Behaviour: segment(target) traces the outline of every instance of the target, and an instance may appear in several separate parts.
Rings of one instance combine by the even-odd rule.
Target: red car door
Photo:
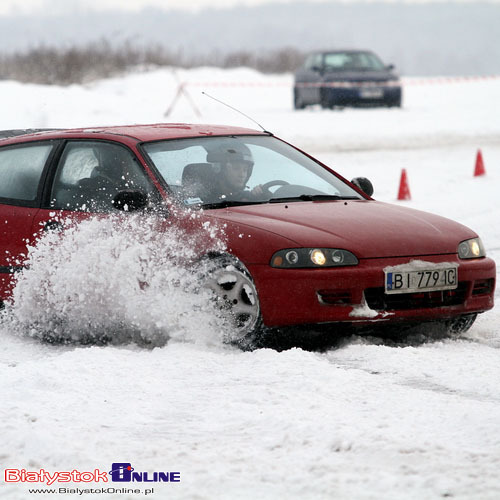
[[[56,145],[52,141],[34,142],[0,147],[0,302],[9,295],[15,275],[15,271],[22,268],[27,257],[27,247],[33,240],[34,226],[39,210],[43,184],[44,171],[50,155]]]
[[[116,142],[97,141],[81,139],[74,139],[66,142],[53,175],[47,181],[45,202],[35,216],[34,225],[35,232],[60,228],[71,221],[78,222],[97,214],[104,217],[109,213],[117,211],[111,202],[119,191],[134,190],[146,193],[153,201],[160,196],[153,183],[136,157],[128,148]]]
[[[8,296],[14,276],[14,272],[22,268],[27,255],[27,242],[33,237],[33,223],[39,210],[38,208],[25,207],[10,205],[0,202],[0,247],[2,250],[0,253],[0,301]]]

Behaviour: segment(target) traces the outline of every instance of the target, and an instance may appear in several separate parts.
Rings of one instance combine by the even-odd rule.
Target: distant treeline
[[[250,67],[264,73],[281,73],[293,71],[299,66],[305,55],[295,48],[285,48],[264,53],[248,51],[240,51],[224,54],[217,52],[204,55],[187,55],[181,51],[173,52],[161,46],[138,48],[127,43],[118,47],[104,40],[79,47],[59,48],[42,46],[23,52],[0,55],[0,80],[7,79],[30,83],[67,85],[75,83],[83,83],[119,74],[138,67],[170,66],[188,68],[211,66],[223,68]]]

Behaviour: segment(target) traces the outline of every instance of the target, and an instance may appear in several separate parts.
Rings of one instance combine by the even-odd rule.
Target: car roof
[[[343,53],[347,53],[351,54],[356,53],[375,53],[371,50],[365,49],[335,49],[333,50],[320,50],[312,52],[312,53],[317,54],[326,54]]]
[[[87,138],[114,139],[118,136],[136,142],[142,142],[181,138],[204,136],[237,135],[269,135],[264,132],[246,128],[222,125],[212,125],[177,123],[158,123],[156,124],[143,124],[65,129],[30,129],[22,130],[0,131],[0,145],[8,142],[16,143],[28,140],[52,139]]]

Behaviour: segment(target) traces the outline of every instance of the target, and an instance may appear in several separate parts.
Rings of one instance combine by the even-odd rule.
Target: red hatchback
[[[160,124],[84,129],[31,131],[5,131],[0,143],[0,301],[8,299],[17,270],[22,269],[27,256],[27,243],[43,230],[56,228],[65,217],[81,220],[93,215],[137,211],[154,213],[189,230],[190,213],[203,223],[224,229],[227,251],[209,255],[212,270],[207,282],[223,310],[227,311],[242,345],[252,344],[268,327],[343,323],[350,326],[397,325],[437,322],[455,332],[469,328],[478,314],[492,308],[496,274],[494,262],[487,257],[477,233],[444,217],[372,200],[370,183],[363,179],[348,181],[318,161],[269,133],[232,127],[177,124]],[[200,248],[199,258],[207,257]]]

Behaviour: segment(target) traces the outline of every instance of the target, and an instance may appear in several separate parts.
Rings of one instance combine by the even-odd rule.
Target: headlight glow
[[[480,238],[475,238],[463,241],[458,245],[458,254],[459,258],[464,259],[471,259],[484,257],[486,254]]]
[[[358,260],[354,254],[349,251],[343,249],[327,248],[290,248],[277,251],[272,257],[270,261],[270,265],[275,268],[280,268],[284,269],[291,268],[321,268],[347,266],[358,265]]]
[[[471,241],[471,250],[472,254],[476,257],[479,257],[481,253],[481,250],[479,245],[477,241],[473,241],[472,243]]]
[[[323,266],[326,262],[326,257],[322,250],[316,249],[314,249],[311,253],[311,261],[315,264],[319,266]]]

